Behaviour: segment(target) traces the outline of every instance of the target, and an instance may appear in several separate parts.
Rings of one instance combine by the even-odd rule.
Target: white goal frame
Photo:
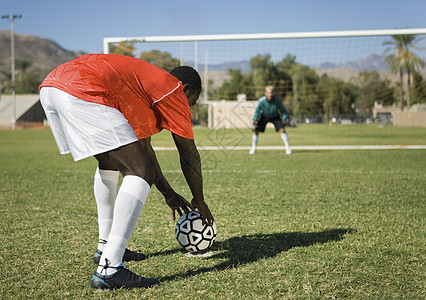
[[[268,39],[285,39],[308,38],[319,38],[342,37],[352,37],[375,36],[406,35],[426,34],[426,28],[417,28],[413,29],[392,29],[370,30],[358,30],[336,31],[299,32],[279,33],[267,33],[245,34],[233,34],[211,35],[186,35],[164,36],[144,36],[122,37],[107,37],[103,39],[103,51],[105,54],[109,54],[109,46],[111,43],[130,42],[180,42],[194,41],[245,40]]]
[[[109,54],[110,44],[125,42],[150,43],[163,42],[194,42],[194,68],[198,70],[198,41],[215,41],[238,40],[255,40],[278,39],[297,39],[320,38],[355,37],[382,36],[409,35],[426,35],[426,28],[414,28],[412,29],[388,29],[366,30],[323,31],[305,32],[262,33],[248,34],[236,34],[190,35],[158,36],[140,36],[118,37],[105,37],[103,40],[103,53]],[[201,103],[208,104],[208,118],[209,116],[208,126],[212,127],[213,123],[211,117],[213,107],[216,101],[208,101],[207,97],[208,93],[208,53],[205,53],[205,63],[203,85],[203,98]],[[180,53],[180,63],[183,64],[183,54],[181,48]]]

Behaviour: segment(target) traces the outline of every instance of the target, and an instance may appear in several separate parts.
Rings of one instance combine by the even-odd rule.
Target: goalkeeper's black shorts
[[[283,122],[280,117],[275,118],[271,119],[269,118],[265,118],[261,117],[260,119],[254,127],[253,130],[259,132],[264,132],[267,124],[268,123],[270,122],[274,124],[275,130],[278,131],[283,128],[285,127]]]

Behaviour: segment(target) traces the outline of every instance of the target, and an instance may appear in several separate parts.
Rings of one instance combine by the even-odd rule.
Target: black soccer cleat
[[[146,259],[146,255],[145,254],[133,251],[130,250],[126,248],[123,256],[123,260],[124,262],[133,261],[140,261]]]
[[[126,266],[122,265],[117,268],[117,272],[111,275],[101,275],[96,270],[91,280],[91,284],[92,288],[105,290],[106,289],[112,290],[113,289],[124,288],[128,289],[135,288],[148,288],[160,283],[158,280],[154,278],[143,277],[136,274],[125,268]]]
[[[134,261],[140,261],[146,259],[146,255],[142,253],[132,251],[126,248],[123,257],[123,262]],[[94,263],[98,265],[103,252],[98,249],[95,254],[93,258]]]

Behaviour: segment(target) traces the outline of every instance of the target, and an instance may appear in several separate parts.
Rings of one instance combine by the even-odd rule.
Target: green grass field
[[[289,156],[279,150],[263,150],[252,156],[246,151],[200,151],[203,162],[205,197],[216,219],[219,234],[209,257],[201,258],[188,257],[181,251],[174,237],[174,222],[159,192],[153,188],[128,246],[133,250],[141,250],[149,256],[145,261],[128,263],[129,268],[136,273],[160,279],[163,283],[151,289],[104,291],[94,291],[90,286],[90,280],[95,268],[92,258],[97,245],[97,217],[92,185],[96,161],[92,158],[75,163],[69,155],[60,155],[49,130],[19,130],[15,131],[0,131],[0,228],[0,294],[2,299],[393,299],[426,299],[426,241],[425,237],[426,203],[426,150],[351,150],[295,151]],[[426,145],[426,129],[370,125],[335,126],[311,125],[288,130],[291,145]],[[204,128],[194,128],[198,145],[250,146],[251,130],[211,130]],[[181,174],[177,151],[158,151],[157,155],[166,176],[177,191],[190,200],[190,193]],[[280,136],[268,128],[266,133],[260,136],[259,145],[281,145]],[[164,132],[152,138],[154,146],[173,146],[169,133]]]

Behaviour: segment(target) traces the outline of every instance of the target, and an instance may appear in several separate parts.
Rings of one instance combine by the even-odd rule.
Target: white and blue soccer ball
[[[211,226],[206,223],[204,226],[202,223],[202,215],[198,210],[194,210],[181,216],[178,221],[175,228],[175,235],[178,242],[187,252],[195,253],[199,253],[207,251],[212,245],[216,237],[217,232],[217,228],[215,223]]]

